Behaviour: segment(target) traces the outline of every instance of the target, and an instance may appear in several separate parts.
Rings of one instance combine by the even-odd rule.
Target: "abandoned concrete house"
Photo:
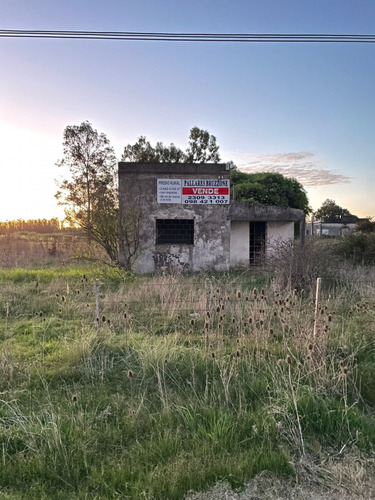
[[[136,242],[125,234],[120,234],[120,253],[124,263],[129,257],[129,253],[135,253],[134,244],[138,254],[134,266],[136,272],[143,273],[152,272],[158,269],[174,268],[185,271],[196,271],[209,269],[226,270],[232,267],[261,265],[277,241],[285,241],[294,239],[294,223],[299,222],[301,226],[301,234],[304,234],[304,212],[296,209],[261,205],[232,200],[230,194],[230,172],[228,164],[186,164],[168,163],[148,164],[121,162],[119,166],[119,186],[120,218],[125,221],[134,216],[136,220]]]

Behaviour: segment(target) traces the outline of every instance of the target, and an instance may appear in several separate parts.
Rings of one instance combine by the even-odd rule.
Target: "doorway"
[[[255,222],[251,221],[249,224],[249,266],[259,266],[263,265],[265,260],[266,240],[266,222]]]

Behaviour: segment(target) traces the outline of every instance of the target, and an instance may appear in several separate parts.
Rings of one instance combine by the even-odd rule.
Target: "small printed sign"
[[[157,199],[158,203],[176,203],[181,204],[181,179],[157,179]]]

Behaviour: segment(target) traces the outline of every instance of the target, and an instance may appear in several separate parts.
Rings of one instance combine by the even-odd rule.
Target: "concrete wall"
[[[278,250],[277,249],[278,244],[282,244],[288,241],[294,241],[294,222],[277,222],[267,222],[266,241],[266,254],[269,255]]]
[[[231,223],[230,255],[230,267],[242,266],[249,267],[249,221],[236,221],[232,220]]]
[[[119,198],[121,214],[133,213],[135,207],[143,212],[139,235],[141,254],[135,263],[135,271],[143,273],[150,272],[160,269],[175,268],[179,270],[194,271],[206,269],[226,270],[229,268],[230,234],[229,205],[184,205],[176,203],[157,203],[157,179],[229,179],[229,171],[224,164],[153,164],[119,163]],[[156,245],[156,219],[175,219],[194,219],[194,245]],[[124,256],[127,250],[121,244],[121,252]]]

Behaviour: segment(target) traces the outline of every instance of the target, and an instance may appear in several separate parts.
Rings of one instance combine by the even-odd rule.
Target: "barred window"
[[[194,219],[156,219],[156,244],[183,244],[194,245]]]

